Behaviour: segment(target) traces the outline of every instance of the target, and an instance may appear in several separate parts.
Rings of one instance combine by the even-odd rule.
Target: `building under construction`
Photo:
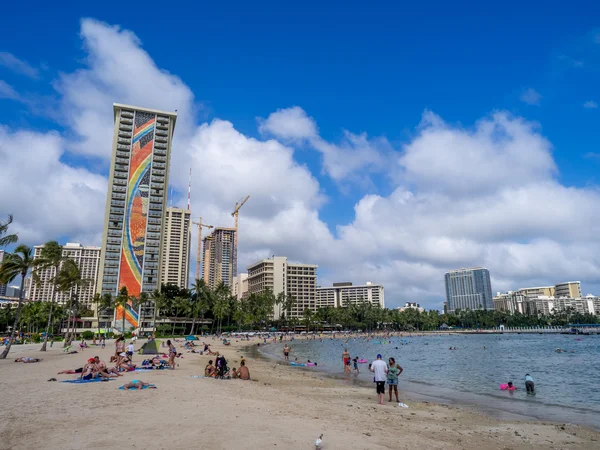
[[[202,276],[206,284],[212,289],[219,285],[221,281],[228,286],[233,287],[233,277],[237,273],[236,248],[236,228],[230,228],[216,227],[212,233],[203,239],[203,255]]]

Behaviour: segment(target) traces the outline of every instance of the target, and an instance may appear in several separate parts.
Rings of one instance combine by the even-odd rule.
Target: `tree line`
[[[436,330],[443,324],[453,327],[470,328],[492,328],[502,325],[511,327],[563,326],[570,323],[593,324],[600,323],[600,318],[590,314],[581,314],[571,308],[548,315],[526,315],[494,310],[457,310],[451,314],[443,314],[436,310],[424,311],[408,308],[403,311],[383,308],[365,301],[345,305],[341,308],[297,309],[297,301],[294,297],[280,293],[276,295],[268,290],[259,294],[250,294],[240,302],[231,292],[229,287],[222,282],[212,290],[203,280],[196,279],[190,289],[181,289],[177,286],[168,284],[151,293],[142,293],[137,297],[130,295],[124,286],[116,296],[95,294],[94,302],[100,316],[111,316],[116,307],[130,304],[136,311],[140,306],[153,311],[151,318],[142,316],[139,321],[150,320],[156,325],[158,319],[170,319],[170,324],[162,324],[157,331],[162,334],[172,333],[194,334],[199,330],[198,325],[203,323],[201,331],[220,332],[224,330],[250,330],[275,328],[292,330],[298,327],[308,330],[336,329],[361,330],[389,329],[410,331],[414,330],[427,331]],[[46,350],[48,338],[57,325],[67,320],[66,346],[75,338],[78,318],[94,314],[79,302],[78,292],[94,281],[83,278],[75,262],[63,255],[62,247],[55,241],[48,241],[42,248],[39,257],[33,259],[33,250],[25,245],[18,245],[12,253],[7,253],[0,267],[0,283],[7,284],[21,276],[21,286],[17,308],[0,309],[0,330],[9,328],[12,321],[11,337],[0,358],[6,358],[18,330],[37,333],[44,329],[42,351]],[[33,283],[40,284],[40,272],[51,268],[53,274],[48,281],[53,287],[53,295],[49,302],[30,302],[23,306],[25,276],[30,273]],[[0,222],[0,247],[18,243],[17,234],[8,234],[8,228],[12,221],[12,215]],[[58,292],[68,296],[68,304],[61,306],[55,305]],[[192,320],[190,325],[176,326],[180,319]],[[273,315],[274,307],[281,312],[276,319]],[[125,331],[125,318],[123,314],[121,330]],[[203,326],[207,322],[211,324],[210,328]]]

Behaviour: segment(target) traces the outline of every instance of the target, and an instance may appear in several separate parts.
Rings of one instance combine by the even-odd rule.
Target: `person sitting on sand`
[[[43,360],[39,358],[24,357],[20,357],[14,360],[16,361],[13,362],[31,363],[35,363],[40,362]]]
[[[238,377],[243,380],[250,380],[250,375],[249,370],[246,366],[245,360],[243,360],[238,371]]]
[[[205,370],[205,377],[211,377],[215,375],[215,368],[213,364],[213,360],[209,360],[209,363],[206,365]]]
[[[231,378],[234,379],[238,378],[239,376],[239,374],[236,368],[234,368],[236,367],[232,368],[231,373]]]
[[[153,385],[149,383],[144,382],[140,380],[131,380],[131,381],[123,386],[124,390],[128,390],[133,388],[137,390],[142,390],[144,386],[145,387],[156,389],[156,386]]]
[[[82,373],[80,378],[83,380],[90,380],[95,377],[96,373],[96,367],[95,362],[93,358],[89,358],[86,364],[87,365],[84,365]]]
[[[122,376],[118,371],[116,367],[112,368],[107,367],[106,363],[104,361],[100,360],[98,356],[95,356],[94,359],[97,369],[100,374],[101,375],[107,377],[115,377]]]

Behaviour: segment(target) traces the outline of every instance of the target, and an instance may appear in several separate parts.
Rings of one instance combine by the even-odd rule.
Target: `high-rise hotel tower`
[[[177,114],[173,113],[114,103],[114,131],[109,182],[106,206],[98,293],[116,295],[125,286],[129,295],[139,296],[141,292],[151,293],[160,286],[160,271],[162,254],[164,218],[166,208],[170,153]],[[136,328],[138,324],[138,313],[129,305],[125,309],[118,307],[115,313],[115,323],[120,324],[124,313],[126,318],[126,328]]]

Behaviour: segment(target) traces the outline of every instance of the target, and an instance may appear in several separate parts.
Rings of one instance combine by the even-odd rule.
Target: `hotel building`
[[[342,282],[338,283],[333,283],[333,287],[319,287],[316,289],[317,303],[317,308],[331,307],[335,308],[348,306],[351,304],[359,304],[364,302],[384,308],[385,307],[384,294],[384,287],[379,284],[375,284],[368,282],[364,285],[358,285],[354,286],[351,282]]]
[[[489,271],[484,268],[466,268],[448,271],[445,275],[446,298],[448,303],[448,308],[449,312],[453,312],[458,309],[466,309],[475,310],[479,309],[490,310],[494,308]]]
[[[318,307],[317,302],[317,272],[318,266],[310,264],[290,263],[286,257],[273,256],[272,258],[262,260],[248,267],[248,295],[264,293],[268,288],[276,296],[281,293],[294,297],[296,301],[288,315],[292,318],[301,318],[306,308],[316,312]],[[273,318],[278,320],[284,313],[282,305],[274,305]]]
[[[114,104],[114,132],[103,236],[102,258],[100,266],[101,277],[98,281],[98,292],[115,296],[121,288],[126,287],[129,295],[139,296],[141,292],[150,293],[160,287],[163,238],[171,146],[177,115],[174,113],[119,104]],[[125,312],[127,320],[127,327],[137,327],[138,315],[131,307],[127,307]],[[124,311],[118,307],[115,316],[116,322],[120,322]]]
[[[84,246],[79,243],[68,243],[62,247],[62,255],[67,258],[72,259],[76,264],[80,271],[82,279],[90,280],[87,285],[75,288],[73,293],[76,294],[78,299],[86,308],[93,309],[93,298],[97,290],[97,286],[99,275],[99,268],[101,257],[101,248],[93,246]],[[36,271],[40,283],[28,282],[28,294],[25,296],[32,301],[51,301],[54,297],[54,285],[53,280],[57,271],[52,267],[40,269]],[[55,299],[59,304],[65,304],[69,302],[70,294],[66,293],[57,292]],[[43,245],[34,246],[34,260],[40,258],[42,254]]]
[[[233,289],[233,277],[237,270],[237,263],[234,258],[235,228],[230,228],[216,227],[212,233],[203,239],[203,255],[202,276],[207,286],[214,290],[221,282]]]
[[[180,288],[188,288],[190,254],[191,236],[191,213],[189,210],[172,207],[167,207],[166,212],[163,237],[161,276],[161,283],[177,285]]]

